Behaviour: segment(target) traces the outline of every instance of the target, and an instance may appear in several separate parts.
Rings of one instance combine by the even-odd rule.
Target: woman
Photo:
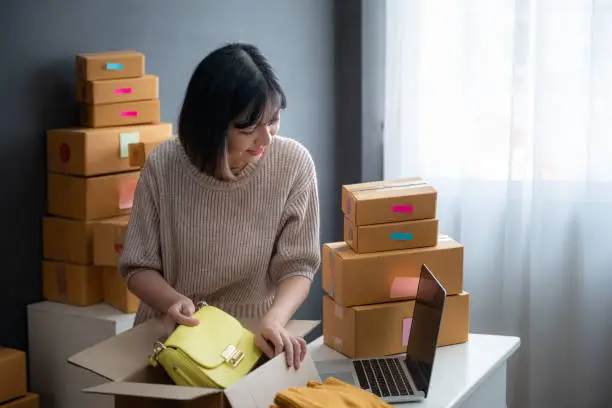
[[[178,138],[160,144],[149,155],[136,188],[131,216],[119,269],[129,288],[142,302],[137,314],[135,325],[152,317],[165,315],[178,324],[196,325],[194,303],[203,300],[237,317],[256,318],[259,323],[255,333],[256,343],[269,358],[285,350],[287,366],[298,368],[306,353],[306,345],[303,339],[292,336],[284,327],[308,295],[313,277],[320,264],[318,190],[314,163],[308,151],[298,142],[277,135],[280,122],[280,111],[286,107],[285,96],[270,65],[254,45],[232,44],[216,50],[201,61],[189,82],[178,123]]]

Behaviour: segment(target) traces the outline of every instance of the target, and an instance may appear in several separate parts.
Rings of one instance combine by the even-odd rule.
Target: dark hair
[[[201,171],[215,176],[226,161],[228,134],[228,126],[232,124],[241,130],[259,124],[265,113],[271,108],[286,109],[286,97],[271,66],[256,46],[246,44],[232,43],[215,50],[205,57],[196,68],[188,84],[178,121],[178,137],[190,160]]]

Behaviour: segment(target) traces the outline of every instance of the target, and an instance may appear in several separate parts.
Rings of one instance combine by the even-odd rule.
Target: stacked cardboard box
[[[344,242],[324,243],[322,284],[326,294],[323,298],[323,332],[325,344],[349,357],[356,358],[389,355],[405,352],[411,325],[417,287],[422,263],[426,264],[445,288],[448,296],[444,311],[438,347],[468,341],[470,295],[463,290],[463,245],[447,236],[439,234],[437,215],[437,190],[419,177],[399,180],[384,181],[344,185],[342,191],[342,209],[344,216]]]
[[[0,346],[0,408],[39,408],[39,396],[33,392],[28,392],[26,355],[23,351]]]
[[[117,272],[117,243],[94,238],[98,236],[107,237],[109,227],[117,230],[114,236],[119,238],[127,226],[135,189],[140,175],[140,167],[130,159],[130,146],[142,144],[155,145],[172,137],[172,124],[160,122],[159,81],[157,76],[146,74],[144,55],[133,50],[76,55],[76,98],[81,110],[80,127],[48,130],[47,135],[47,214],[43,221],[43,293],[46,299],[80,306],[92,305],[103,301],[126,313],[134,313],[139,302],[127,289]],[[114,255],[112,261],[107,254],[110,249]]]

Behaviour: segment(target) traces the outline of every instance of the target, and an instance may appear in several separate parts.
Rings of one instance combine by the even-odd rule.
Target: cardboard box
[[[128,289],[124,279],[120,276],[117,267],[102,267],[103,271],[103,283],[104,301],[118,310],[124,313],[133,313],[137,312],[139,306],[140,300],[132,293]]]
[[[115,408],[113,397],[82,393],[82,389],[98,385],[103,382],[98,375],[85,371],[66,362],[70,356],[133,327],[135,315],[122,313],[104,302],[83,307],[48,301],[27,304],[27,322],[29,389],[40,395],[41,407],[70,408]]]
[[[92,245],[94,221],[80,221],[50,216],[43,217],[43,257],[48,260],[59,261],[84,265],[88,265],[92,263],[93,255]]]
[[[344,242],[327,243],[323,245],[322,258],[322,287],[338,305],[345,306],[383,303],[415,298],[422,264],[426,264],[434,273],[449,295],[457,294],[463,292],[463,265],[464,249],[462,245],[447,235],[439,235],[437,245],[430,247],[362,254],[357,254]]]
[[[437,191],[419,177],[396,180],[381,181],[344,185],[342,189],[342,210],[345,216],[356,226],[379,224],[435,218],[436,212]]]
[[[405,352],[414,310],[415,300],[372,305],[356,306],[348,308],[338,305],[329,296],[323,295],[323,335],[325,344],[348,357],[357,358],[391,355]],[[469,330],[470,296],[467,292],[447,297],[437,346],[443,346],[466,342],[468,338]]]
[[[43,256],[46,260],[50,260],[70,263],[82,265],[91,265],[93,261],[93,238],[95,226],[98,222],[107,221],[112,222],[115,218],[93,221],[86,221],[74,220],[46,215],[43,219]],[[118,220],[122,219],[126,216],[119,216]]]
[[[150,99],[152,100],[115,103],[98,105],[88,104],[81,104],[80,108],[80,122],[82,126],[98,128],[103,127],[121,126],[151,123],[156,123],[161,121],[160,103],[159,99]]]
[[[0,403],[13,399],[25,396],[27,392],[27,377],[26,371],[27,367],[26,358],[26,353],[20,350],[9,348],[0,347]]]
[[[438,230],[438,219],[431,219],[362,226],[354,227],[346,216],[344,219],[344,241],[357,253],[361,254],[377,252],[419,248],[435,246],[437,242]]]
[[[50,214],[62,217],[79,220],[95,220],[129,214],[131,211],[135,189],[140,175],[140,171],[130,172],[84,178],[70,175],[48,173],[48,210]]]
[[[133,170],[138,170],[139,166],[131,165],[130,160],[129,144],[141,142],[157,144],[172,138],[172,123],[157,123],[122,127],[57,129],[47,131],[47,172],[85,176],[90,176],[123,172]]]
[[[159,78],[154,75],[145,75],[137,78],[126,78],[107,80],[97,80],[93,81],[77,80],[76,87],[76,97],[77,101],[90,104],[104,104],[155,99],[159,99]]]
[[[121,50],[117,51],[112,51],[93,53],[81,53],[76,55],[76,70],[77,78],[89,81],[96,80],[106,80],[110,79],[139,77],[145,75],[145,57],[142,53],[131,50]]]
[[[47,300],[79,306],[86,306],[102,302],[103,298],[102,270],[92,265],[84,265],[70,264],[62,262],[42,261],[43,296]]]
[[[115,396],[116,407],[198,407],[267,408],[272,404],[275,394],[292,386],[303,386],[310,380],[321,380],[310,356],[306,355],[299,369],[288,368],[283,355],[277,356],[258,367],[245,377],[224,390],[195,387],[183,387],[174,385],[161,367],[154,368],[148,367],[147,358],[152,352],[152,345],[157,341],[163,340],[171,332],[160,319],[151,319],[119,335],[95,345],[69,358],[69,363],[93,372],[110,381],[98,386],[85,389],[85,393],[94,393]],[[286,329],[295,335],[305,336],[318,325],[319,321],[291,320]],[[242,319],[241,323],[248,329],[252,330],[257,321]]]
[[[129,216],[122,216],[114,218],[100,221],[94,226],[93,239],[93,261],[94,265],[105,266],[117,266],[121,254],[123,250],[123,246],[129,222]]]
[[[34,393],[27,393],[26,396],[7,402],[3,404],[0,404],[0,408],[39,408],[40,404],[40,399],[38,395]]]
[[[143,167],[147,158],[154,148],[161,143],[157,142],[144,143],[135,143],[128,146],[129,151],[129,155],[130,165],[139,168]]]

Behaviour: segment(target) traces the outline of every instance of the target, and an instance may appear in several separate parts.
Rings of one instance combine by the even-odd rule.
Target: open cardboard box
[[[131,329],[91,347],[69,358],[67,362],[98,374],[109,381],[100,385],[85,389],[83,392],[115,396],[116,407],[128,407],[135,408],[150,407],[253,408],[267,408],[271,405],[276,394],[293,386],[305,386],[308,380],[321,380],[311,357],[307,354],[298,370],[287,367],[283,353],[265,362],[253,370],[248,375],[224,390],[181,386],[174,385],[161,366],[154,368],[148,365],[147,358],[152,352],[154,342],[165,339],[170,333],[172,329],[160,319],[152,319]],[[321,321],[291,320],[286,327],[294,335],[304,336],[318,326]],[[240,320],[244,327],[251,330],[255,327],[256,320]]]

